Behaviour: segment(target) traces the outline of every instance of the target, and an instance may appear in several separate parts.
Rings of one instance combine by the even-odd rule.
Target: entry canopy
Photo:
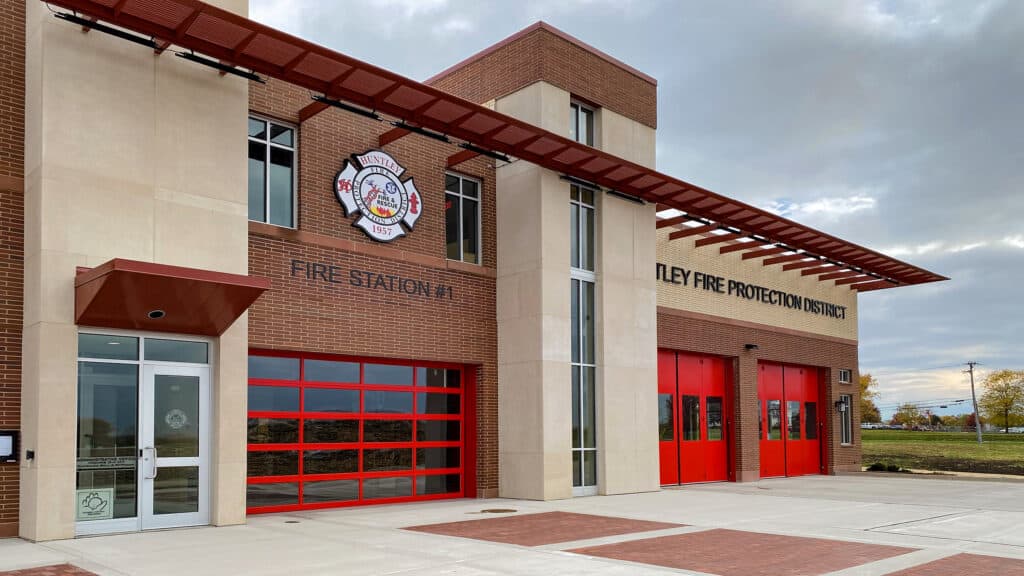
[[[479,150],[515,157],[621,194],[657,204],[659,210],[676,210],[677,224],[696,221],[731,236],[720,241],[731,243],[717,248],[723,253],[745,250],[744,258],[783,254],[761,261],[765,266],[790,262],[784,270],[811,268],[803,271],[861,291],[946,280],[942,276],[610,154],[423,84],[196,0],[49,0],[48,4],[72,10],[85,20],[100,21],[152,38],[159,54],[172,45],[207,56],[206,64],[232,71],[241,67],[324,95],[300,112],[302,121],[328,108],[332,104],[366,115],[384,114],[402,120],[393,138],[412,131],[462,140],[472,148],[450,157],[461,160]],[[820,266],[798,265],[806,261]],[[839,278],[834,274],[856,273]]]
[[[75,281],[75,316],[77,325],[212,336],[220,336],[270,285],[269,279],[122,259],[114,259],[92,269],[79,268]]]

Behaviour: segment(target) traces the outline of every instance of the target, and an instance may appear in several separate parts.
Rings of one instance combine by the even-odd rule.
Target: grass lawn
[[[957,471],[1024,475],[1024,434],[1010,434],[988,433],[983,435],[983,444],[977,445],[975,433],[947,432],[926,432],[891,430],[861,430],[863,457],[862,461],[865,467],[877,462],[908,468],[942,471]]]

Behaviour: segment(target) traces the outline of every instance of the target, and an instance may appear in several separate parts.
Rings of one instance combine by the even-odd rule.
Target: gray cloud
[[[304,1],[300,10],[286,0],[252,0],[252,17],[413,78],[424,79],[542,18],[546,21],[659,79],[658,163],[661,170],[731,196],[780,211],[803,222],[952,277],[952,282],[861,295],[861,367],[880,373],[887,398],[918,399],[946,393],[963,382],[958,370],[916,371],[978,359],[991,367],[1024,368],[1024,304],[1024,189],[1024,2],[937,0],[869,1],[840,0],[623,2],[619,0],[484,2],[456,0],[362,0],[358,2]]]

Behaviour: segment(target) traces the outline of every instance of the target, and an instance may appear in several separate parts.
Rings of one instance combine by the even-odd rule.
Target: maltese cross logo
[[[373,150],[361,155],[355,155],[347,162],[335,179],[335,193],[347,216],[360,215],[353,225],[360,228],[373,239],[383,243],[405,235],[403,224],[411,231],[420,215],[422,200],[412,178],[403,181],[399,178],[406,170],[393,157],[382,151]]]

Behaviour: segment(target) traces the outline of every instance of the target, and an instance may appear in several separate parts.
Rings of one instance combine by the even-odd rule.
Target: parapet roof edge
[[[423,83],[428,85],[449,75],[462,68],[487,56],[501,48],[510,44],[538,30],[545,30],[593,54],[606,61],[655,86],[659,83],[651,76],[642,72],[618,59],[547,23],[543,21],[538,21],[533,24],[478,52],[451,66],[423,81]]]

